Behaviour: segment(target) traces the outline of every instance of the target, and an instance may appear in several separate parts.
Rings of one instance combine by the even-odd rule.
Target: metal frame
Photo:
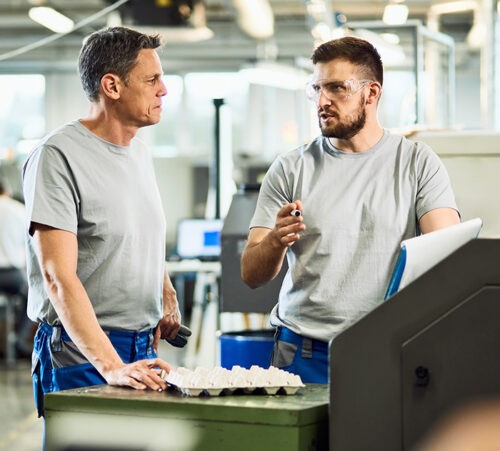
[[[405,24],[397,25],[389,25],[380,21],[350,22],[346,25],[351,29],[364,28],[370,30],[409,30],[413,33],[414,62],[414,74],[416,90],[416,102],[415,106],[416,124],[420,124],[424,114],[425,104],[424,106],[422,88],[420,81],[420,75],[424,70],[424,37],[438,43],[442,44],[448,48],[448,85],[449,89],[448,96],[448,126],[454,125],[455,121],[455,47],[453,38],[445,34],[430,30],[424,26],[420,20],[409,20]]]

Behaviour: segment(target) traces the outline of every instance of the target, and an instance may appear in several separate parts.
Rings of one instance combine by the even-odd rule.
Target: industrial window
[[[28,153],[34,142],[42,137],[45,132],[44,105],[45,95],[45,76],[38,74],[28,75],[0,75],[0,131],[0,159],[4,161],[13,161]]]

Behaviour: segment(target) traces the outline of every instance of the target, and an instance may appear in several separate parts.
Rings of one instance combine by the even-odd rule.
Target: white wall
[[[153,159],[157,181],[167,222],[167,243],[171,244],[176,242],[176,234],[177,224],[180,219],[192,217],[193,205],[193,189],[194,185],[192,163],[188,158],[180,157],[178,158],[155,158]]]
[[[89,108],[89,103],[83,91],[78,75],[71,72],[62,72],[58,73],[52,73],[46,74],[46,105],[45,109],[46,115],[46,131],[49,132],[70,121],[81,118],[87,115]]]
[[[477,217],[483,218],[483,226],[480,237],[491,237],[500,238],[500,133],[480,131],[466,131],[468,132],[419,133],[411,139],[426,142],[438,154],[448,171],[458,206],[462,215],[462,221]]]

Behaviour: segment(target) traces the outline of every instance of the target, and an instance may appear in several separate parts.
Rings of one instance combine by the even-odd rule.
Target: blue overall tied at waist
[[[275,336],[275,342],[272,360],[272,365],[295,374],[300,375],[303,383],[317,383],[328,384],[328,343],[299,335],[284,327],[278,327]]]
[[[39,417],[44,415],[43,395],[50,392],[95,385],[106,384],[105,380],[95,368],[81,353],[63,328],[59,326],[50,326],[41,322],[35,336],[32,358],[32,371],[34,395]],[[152,347],[153,339],[153,329],[140,332],[133,332],[113,330],[104,330],[123,362],[127,364],[135,361],[157,357]]]

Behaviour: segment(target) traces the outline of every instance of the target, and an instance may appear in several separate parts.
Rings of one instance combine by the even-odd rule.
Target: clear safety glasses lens
[[[321,81],[309,82],[306,86],[306,96],[313,102],[318,103],[322,92],[326,98],[332,101],[337,101],[344,100],[352,96],[373,80],[319,80]]]

